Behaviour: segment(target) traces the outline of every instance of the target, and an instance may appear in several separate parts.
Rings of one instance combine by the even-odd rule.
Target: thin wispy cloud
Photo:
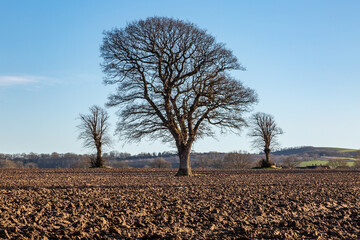
[[[42,82],[40,81],[45,80],[49,78],[42,76],[36,76],[20,75],[18,76],[0,76],[0,87],[3,86],[23,85],[25,85],[37,83]]]

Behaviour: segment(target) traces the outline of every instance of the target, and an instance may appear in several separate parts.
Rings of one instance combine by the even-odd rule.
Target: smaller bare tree
[[[278,145],[277,136],[283,134],[283,130],[279,127],[277,125],[275,121],[273,116],[265,113],[258,112],[252,116],[251,121],[252,128],[248,135],[254,138],[252,142],[255,148],[259,148],[263,150],[265,154],[265,159],[261,162],[261,167],[271,167],[273,164],[270,159],[270,155],[271,149]]]
[[[83,140],[84,147],[91,148],[95,147],[96,151],[96,155],[91,160],[91,167],[104,167],[104,160],[102,156],[102,147],[110,145],[111,141],[109,134],[108,136],[109,124],[109,116],[105,109],[95,105],[89,108],[90,114],[80,114],[80,119],[81,123],[77,126],[80,130],[79,139]]]

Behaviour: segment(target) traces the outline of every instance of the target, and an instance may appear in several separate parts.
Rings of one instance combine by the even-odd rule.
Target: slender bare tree
[[[105,74],[105,84],[114,84],[118,86],[116,92],[109,96],[108,106],[115,106],[120,107],[117,131],[129,141],[139,141],[146,136],[152,139],[159,138],[166,142],[174,142],[177,147],[180,163],[177,175],[192,175],[190,161],[190,151],[195,140],[205,136],[213,136],[214,132],[212,126],[216,126],[224,130],[240,130],[246,123],[242,116],[257,100],[257,96],[253,90],[244,86],[227,73],[231,70],[244,70],[230,50],[226,49],[224,44],[216,42],[214,37],[191,23],[164,17],[152,17],[145,20],[136,21],[129,24],[124,28],[104,32],[103,43],[101,47],[101,55],[103,59],[102,67]]]
[[[102,147],[110,144],[111,142],[110,136],[108,135],[109,127],[109,116],[105,109],[95,105],[89,108],[90,114],[80,114],[80,119],[81,123],[77,126],[80,130],[79,139],[83,140],[84,147],[93,148],[95,147],[96,151],[96,156],[91,159],[91,167],[104,167],[104,161],[102,155]]]
[[[277,140],[277,136],[283,134],[283,130],[279,127],[277,125],[273,116],[265,113],[258,112],[252,116],[251,121],[251,131],[249,132],[249,136],[253,137],[253,146],[261,149],[264,151],[266,158],[262,163],[262,167],[269,167],[274,164],[270,161],[270,155],[271,149],[278,144]]]

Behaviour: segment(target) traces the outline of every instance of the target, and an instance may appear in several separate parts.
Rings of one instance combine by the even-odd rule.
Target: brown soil
[[[324,239],[358,239],[360,235],[360,171],[344,170],[261,170],[228,171],[213,170],[195,171],[196,177],[174,177],[176,170],[163,170],[75,169],[49,170],[0,170],[0,239],[165,239]]]

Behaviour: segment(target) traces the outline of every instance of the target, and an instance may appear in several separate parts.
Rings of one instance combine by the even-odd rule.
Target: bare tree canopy
[[[277,139],[278,135],[283,134],[283,130],[279,127],[277,125],[273,116],[262,112],[258,112],[252,116],[251,121],[251,131],[249,132],[249,136],[253,137],[253,146],[263,150],[265,154],[266,158],[262,165],[265,167],[270,167],[272,164],[270,158],[270,152],[272,148],[278,144]]]
[[[79,139],[83,140],[84,147],[91,148],[95,148],[97,152],[96,157],[97,158],[91,159],[91,163],[92,167],[104,167],[104,162],[102,156],[102,147],[110,144],[111,140],[108,134],[109,128],[109,116],[105,109],[95,105],[89,108],[90,114],[80,114],[80,119],[81,123],[78,126],[80,133],[78,137]]]
[[[114,94],[110,95],[108,105],[120,107],[117,130],[128,141],[139,141],[145,137],[162,139],[164,141],[175,141],[180,160],[180,166],[177,175],[191,175],[190,156],[191,147],[196,139],[206,136],[214,136],[213,126],[220,127],[222,131],[231,130],[239,130],[246,124],[242,113],[249,111],[252,104],[257,101],[257,96],[253,90],[244,86],[229,75],[229,70],[244,70],[230,50],[226,49],[224,45],[216,42],[214,37],[191,23],[164,17],[152,17],[129,24],[124,28],[104,32],[103,44],[101,48],[102,64],[103,71],[106,75],[105,84],[117,84],[117,90]]]

